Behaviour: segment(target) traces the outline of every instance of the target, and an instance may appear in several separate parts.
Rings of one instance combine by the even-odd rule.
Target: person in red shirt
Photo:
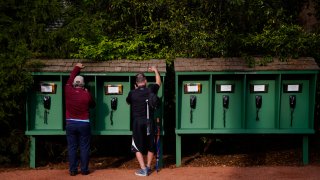
[[[89,116],[89,108],[95,108],[95,102],[91,95],[85,87],[84,78],[81,76],[77,76],[82,68],[84,68],[84,65],[80,63],[77,63],[70,75],[68,80],[65,86],[65,93],[66,115],[66,133],[68,145],[69,171],[71,176],[74,176],[78,174],[78,163],[77,152],[78,146],[80,149],[80,162],[81,174],[85,175],[89,174],[89,156],[90,148],[91,130]]]

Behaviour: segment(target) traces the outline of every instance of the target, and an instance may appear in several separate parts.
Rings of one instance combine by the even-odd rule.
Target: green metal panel
[[[161,77],[162,81],[162,85],[161,85],[157,95],[158,95],[158,98],[159,96],[161,102],[160,107],[160,108],[155,111],[155,119],[159,118],[160,130],[161,131],[160,134],[163,135],[164,135],[165,131],[164,130],[164,123],[163,118],[165,101],[164,103],[164,87],[165,81],[164,77]],[[162,147],[162,144],[161,145]]]
[[[276,100],[275,89],[275,80],[248,80],[247,89],[247,107],[246,112],[247,128],[259,128],[257,129],[264,128],[275,128],[275,117],[276,119],[275,110],[275,104]],[[250,92],[250,85],[267,85],[268,87],[268,92],[262,93],[258,93]],[[259,111],[257,111],[256,104],[256,96],[261,96],[262,98],[262,105]]]
[[[29,126],[29,131],[36,130],[62,130],[63,126],[63,114],[62,91],[62,84],[59,77],[43,77],[43,78],[35,80],[35,87],[31,93],[30,91],[29,102],[29,106],[28,104],[29,110],[28,114]],[[50,94],[41,93],[40,88],[40,83],[52,83],[56,84],[56,93]],[[45,95],[51,97],[51,104],[50,109],[46,112],[43,101]]]
[[[214,94],[214,128],[241,128],[242,124],[242,81],[240,80],[217,80],[214,87],[215,89]],[[219,89],[217,89],[217,85],[232,85],[234,89],[233,88],[233,92],[219,92]],[[223,96],[228,96],[229,100],[229,104],[228,108],[224,108],[223,105]]]
[[[209,77],[208,75],[207,79],[199,79],[195,78],[191,80],[186,80],[182,81],[181,96],[181,98],[179,98],[181,102],[181,128],[184,129],[209,129],[210,127],[210,110],[209,85]],[[188,84],[186,83],[199,83],[202,85],[202,89],[201,93],[185,93],[183,88],[184,84]],[[197,100],[196,101],[196,108],[191,111],[190,104],[190,98],[192,95],[196,96]]]
[[[281,85],[288,84],[300,84],[302,87],[301,92],[284,92],[284,89],[282,89],[281,94],[281,102],[280,121],[280,128],[302,128],[300,129],[306,128],[310,128],[309,125],[310,118],[309,117],[309,81],[307,80],[283,80]],[[296,104],[292,114],[292,127],[291,124],[291,109],[289,103],[289,97],[293,95],[296,96]]]
[[[30,136],[30,145],[29,149],[30,147],[29,152],[29,164],[30,168],[35,168],[36,166],[36,138],[34,136]]]
[[[176,135],[176,165],[177,167],[181,166],[182,153],[181,150],[182,152],[181,145],[181,135],[177,134]]]
[[[247,129],[243,128],[239,129],[229,129],[223,128],[225,129],[219,128],[221,129],[213,129],[215,130],[209,129],[183,129],[175,130],[176,134],[314,134],[314,130],[312,129],[299,129],[299,131],[295,130],[294,132],[292,129],[277,129],[273,128],[265,129]]]
[[[96,78],[93,76],[86,76],[85,79],[86,87],[96,102]],[[96,108],[90,108],[90,115],[89,113],[90,117],[89,118],[92,126],[91,127],[94,131],[94,129],[96,126],[96,111],[97,105]]]
[[[130,106],[126,103],[126,98],[130,90],[130,86],[129,77],[102,77],[97,80],[97,108],[96,112],[97,112],[95,124],[95,129],[99,131],[110,131],[125,130],[130,131]],[[122,94],[105,94],[105,85],[123,85],[123,90]],[[111,98],[117,98],[117,107],[115,111],[111,109]]]
[[[310,107],[315,107],[316,96],[317,88],[317,74],[315,74],[311,76],[310,81],[309,91],[310,95],[310,99],[309,103]],[[310,123],[309,125],[310,129],[314,129],[314,120],[315,112],[314,114],[315,108],[309,108],[309,115]]]

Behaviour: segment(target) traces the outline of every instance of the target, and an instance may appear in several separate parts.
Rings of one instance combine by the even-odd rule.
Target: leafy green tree
[[[119,59],[123,58],[134,59],[162,58],[179,56],[182,57],[209,57],[232,56],[239,56],[244,53],[254,55],[264,55],[264,53],[275,56],[280,56],[284,58],[308,54],[304,49],[309,49],[318,43],[303,43],[316,40],[313,35],[308,35],[302,30],[298,24],[298,15],[303,4],[303,1],[276,0],[265,1],[261,0],[252,0],[248,1],[240,0],[228,0],[210,1],[190,0],[174,1],[170,0],[140,1],[123,1],[108,1],[108,3],[103,3],[103,1],[94,1],[94,4],[108,4],[101,8],[106,10],[109,14],[100,19],[101,24],[108,24],[108,30],[103,30],[99,32],[94,32],[95,36],[88,37],[84,35],[71,38],[71,42],[80,50],[71,54],[73,57],[105,60],[106,59]],[[279,34],[287,37],[286,41],[280,42],[284,45],[278,45],[276,50],[261,48],[261,44],[257,44],[257,39],[265,41],[276,40]],[[95,5],[94,11],[90,11],[91,18],[104,13]],[[290,38],[298,38],[300,42],[298,46],[296,42],[290,40]],[[301,49],[299,53],[291,49],[295,47]],[[261,36],[267,31],[272,32],[267,36]],[[280,43],[279,41],[270,43],[270,45]],[[103,46],[107,43],[107,47]]]
[[[19,16],[16,11],[21,10],[15,6],[15,1],[10,1],[4,2],[3,0],[1,3],[0,29],[1,27],[0,40],[0,92],[1,90],[0,97],[0,163],[3,164],[20,162],[26,160],[23,151],[25,151],[26,139],[24,135],[25,123],[25,117],[24,105],[26,101],[26,92],[32,81],[31,74],[25,70],[24,64],[27,58],[30,57],[30,52],[26,41],[22,35],[24,26],[23,23],[18,23]]]

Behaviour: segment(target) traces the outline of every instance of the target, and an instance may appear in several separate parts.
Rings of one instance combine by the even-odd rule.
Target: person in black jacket
[[[161,79],[158,71],[156,67],[152,67],[148,70],[155,72],[156,83],[151,85],[152,86],[147,87],[147,79],[143,73],[138,73],[136,76],[136,80],[135,89],[130,91],[126,99],[127,103],[131,105],[132,119],[132,130],[133,132],[131,149],[135,154],[141,168],[135,172],[136,175],[141,176],[148,176],[151,172],[151,163],[154,155],[155,149],[154,139],[155,135],[154,130],[153,110],[147,105],[150,93],[157,93],[161,85]],[[144,163],[143,153],[147,151],[147,164]]]

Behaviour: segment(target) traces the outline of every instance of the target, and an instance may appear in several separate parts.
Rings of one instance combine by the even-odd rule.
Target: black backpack
[[[150,91],[149,94],[148,103],[150,108],[154,110],[159,108],[160,106],[160,98],[154,93]]]

